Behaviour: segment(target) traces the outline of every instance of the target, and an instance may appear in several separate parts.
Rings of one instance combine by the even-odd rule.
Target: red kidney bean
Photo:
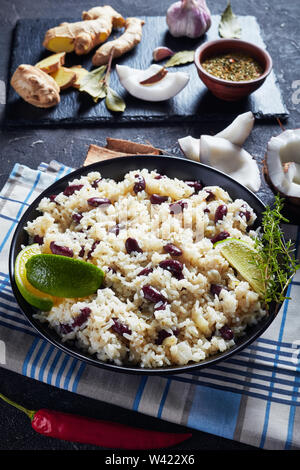
[[[215,214],[215,219],[214,217],[215,224],[220,220],[221,220],[226,216],[228,211],[227,206],[222,204],[217,207]]]
[[[229,340],[233,339],[234,335],[232,330],[226,325],[224,325],[219,331],[224,340]]]
[[[183,274],[182,273],[183,268],[183,264],[177,260],[169,259],[168,260],[164,260],[159,263],[159,266],[163,269],[167,270],[173,274],[173,276],[179,280],[184,278]]]
[[[73,331],[73,329],[71,324],[60,324],[59,327],[60,325],[60,330],[62,334],[67,334]]]
[[[107,231],[110,233],[112,233],[116,235],[117,237],[119,234],[121,229],[122,229],[125,227],[121,224],[116,224],[116,225],[112,227]]]
[[[183,201],[178,201],[169,205],[170,211],[170,212],[172,215],[182,213],[184,209],[188,207],[188,203]]]
[[[211,284],[210,291],[210,292],[213,296],[216,295],[219,297],[219,296],[221,292],[224,287],[223,285],[217,284]]]
[[[114,331],[122,336],[125,334],[131,335],[132,332],[130,328],[119,320],[120,319],[114,318],[111,319],[114,321],[114,325],[112,325],[112,328]]]
[[[63,246],[57,245],[53,240],[50,244],[50,249],[53,254],[58,255],[69,257],[73,257],[73,250],[65,246]]]
[[[154,303],[163,302],[167,302],[167,300],[165,296],[155,288],[150,285],[146,285],[142,287],[142,288],[144,296],[145,299],[150,301]]]
[[[240,211],[239,214],[240,217],[245,217],[246,221],[248,222],[250,220],[251,216],[250,211],[246,210],[242,210],[244,211]]]
[[[95,249],[100,242],[101,241],[98,240],[94,241],[91,248],[89,252],[88,251],[87,259],[90,259]]]
[[[85,247],[83,246],[81,246],[81,249],[78,256],[80,257],[84,257],[85,251]]]
[[[108,272],[111,272],[115,274],[116,272],[116,270],[114,268],[110,267],[107,268]]]
[[[185,181],[186,184],[190,187],[194,188],[194,190],[195,194],[199,193],[200,190],[202,190],[203,186],[202,182],[196,180],[194,181]]]
[[[205,190],[208,194],[207,198],[206,196],[206,201],[208,202],[214,199],[215,197],[215,196],[212,190],[208,189],[205,189]]]
[[[62,324],[60,324],[60,329],[63,334],[67,334],[73,331],[76,327],[80,327],[85,323],[86,323],[91,313],[91,309],[89,307],[85,307],[80,310],[80,314],[70,323]]]
[[[163,196],[156,194],[152,194],[150,198],[150,200],[151,204],[156,205],[161,204],[167,201],[168,200],[168,196]]]
[[[103,179],[101,178],[97,178],[99,179],[95,179],[92,183],[93,184],[91,184],[93,188],[97,189],[99,182]]]
[[[58,204],[56,200],[57,195],[55,194],[51,195],[50,194],[49,198],[51,202],[54,202]]]
[[[210,210],[207,208],[205,208],[204,211],[204,213],[210,213]]]
[[[163,329],[159,331],[156,339],[155,342],[156,345],[161,345],[166,338],[172,336],[172,334]]]
[[[143,253],[143,251],[140,247],[136,239],[132,238],[129,237],[125,242],[125,247],[128,254],[132,254],[130,253],[135,252]]]
[[[136,275],[138,276],[142,276],[142,275],[146,276],[151,273],[153,272],[153,268],[148,268],[150,267],[146,268],[145,268]]]
[[[63,193],[64,195],[68,196],[73,195],[75,191],[79,191],[83,186],[82,184],[78,185],[70,185],[66,187]]]
[[[161,302],[156,303],[154,306],[154,311],[163,310],[165,310],[167,305],[167,302],[159,301]]]
[[[159,180],[163,178],[164,177],[160,174],[159,174],[155,176],[154,179]]]
[[[43,237],[38,236],[40,235],[35,235],[33,241],[35,242],[33,243],[38,243],[40,245],[44,244],[43,243]]]
[[[135,175],[135,177],[137,180],[133,187],[133,191],[134,191],[136,195],[137,193],[142,191],[145,190],[146,186],[145,179],[140,175]]]
[[[104,205],[108,205],[112,203],[111,202],[110,199],[106,198],[105,198],[91,197],[93,198],[89,198],[87,201],[90,206],[97,207]]]
[[[89,307],[85,307],[80,310],[80,314],[74,319],[73,323],[73,327],[81,327],[88,319],[91,313],[91,309]]]
[[[172,256],[181,256],[182,254],[182,250],[175,245],[171,243],[167,244],[166,244],[163,248],[165,252],[170,254]]]
[[[74,213],[73,215],[72,213],[72,218],[74,222],[79,223],[80,223],[80,222],[83,217],[82,213]]]
[[[219,241],[224,240],[229,237],[230,237],[230,234],[228,232],[224,231],[221,232],[211,239],[211,241],[213,244]]]

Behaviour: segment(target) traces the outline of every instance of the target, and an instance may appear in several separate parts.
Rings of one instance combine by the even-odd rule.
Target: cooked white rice
[[[73,250],[73,257],[88,261],[98,266],[106,273],[104,284],[95,294],[85,298],[64,299],[47,312],[36,315],[41,321],[45,321],[61,335],[64,341],[73,340],[78,346],[103,361],[110,361],[119,365],[128,363],[153,368],[161,366],[180,365],[201,361],[210,356],[231,348],[235,343],[234,338],[242,335],[247,325],[256,323],[266,313],[261,304],[258,295],[231,267],[210,240],[224,230],[232,237],[242,239],[253,245],[254,231],[247,231],[257,217],[247,203],[241,199],[231,200],[227,192],[219,187],[206,187],[196,194],[193,188],[181,180],[164,177],[157,179],[158,173],[146,169],[129,172],[120,183],[110,179],[103,179],[93,187],[92,183],[102,177],[98,172],[93,172],[69,184],[84,186],[69,197],[61,193],[52,201],[45,197],[38,206],[42,214],[26,226],[30,237],[38,236],[43,239],[40,251],[51,254],[50,242]],[[142,288],[146,285],[152,286],[167,298],[164,309],[145,299]],[[169,271],[158,266],[161,261],[174,258],[183,263],[182,279],[178,279]],[[85,307],[90,308],[91,312],[86,322],[66,333],[65,325],[71,325]],[[109,198],[113,204],[93,208],[86,202],[91,197]],[[125,242],[129,237],[135,239],[143,252],[126,253]],[[163,247],[170,242],[182,250],[182,255],[175,258],[164,251]],[[136,175],[142,175],[146,184],[146,189],[135,194],[133,187],[137,180]],[[223,204],[227,206],[227,216],[215,223],[215,210]],[[171,215],[170,204],[179,200],[187,203],[183,210]],[[151,205],[150,198],[152,194],[168,196],[168,200],[160,204]],[[222,334],[225,325],[234,333],[233,339],[223,339]],[[212,295],[210,287],[215,284],[224,286],[219,295]],[[148,275],[137,275],[146,267],[154,269]],[[79,223],[72,219],[73,213],[81,213],[82,217]],[[121,227],[118,234],[108,231],[117,224]],[[116,324],[125,328],[121,333]]]

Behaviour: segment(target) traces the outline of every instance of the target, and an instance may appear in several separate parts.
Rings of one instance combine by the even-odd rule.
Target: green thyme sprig
[[[276,195],[273,208],[268,206],[263,213],[262,226],[262,231],[261,236],[256,238],[255,243],[255,247],[260,255],[254,261],[260,271],[263,284],[264,300],[267,305],[271,302],[282,303],[286,298],[286,290],[296,272],[300,267],[300,265],[294,256],[295,248],[292,241],[284,242],[283,235],[280,225],[283,222],[287,223],[289,222],[281,213],[284,204],[283,199]]]

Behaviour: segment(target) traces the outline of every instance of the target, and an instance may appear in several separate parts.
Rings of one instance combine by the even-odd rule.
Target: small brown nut
[[[27,102],[37,107],[44,108],[48,108],[56,105],[60,102],[59,87],[53,78],[41,70],[37,67],[25,64],[21,64],[14,73],[11,79],[11,85],[18,94]]]

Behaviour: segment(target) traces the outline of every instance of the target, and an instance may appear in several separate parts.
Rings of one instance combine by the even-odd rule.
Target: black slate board
[[[184,90],[171,100],[158,103],[151,103],[132,98],[122,87],[114,70],[111,75],[111,87],[124,97],[127,107],[124,113],[120,114],[111,113],[107,110],[103,101],[94,104],[90,97],[71,88],[61,93],[61,103],[54,108],[42,109],[34,107],[20,99],[10,86],[8,90],[5,124],[12,127],[26,126],[81,125],[102,123],[113,124],[144,122],[160,123],[195,122],[229,119],[242,112],[251,110],[258,119],[287,119],[288,113],[283,103],[274,72],[272,72],[261,88],[244,100],[233,103],[224,102],[214,97],[199,79],[194,64],[179,67],[190,74],[190,81]],[[168,33],[164,17],[146,17],[142,41],[135,49],[119,59],[118,63],[142,69],[147,68],[152,62],[152,51],[156,46],[165,45],[174,50],[194,49],[203,42],[218,38],[217,29],[220,17],[213,15],[211,28],[203,38],[195,40],[174,38]],[[50,54],[41,45],[46,30],[64,21],[73,21],[69,19],[54,20],[46,19],[26,19],[17,21],[11,55],[10,78],[19,64],[24,63],[33,64]],[[242,16],[240,20],[242,31],[242,38],[265,48],[257,21],[254,16]],[[86,56],[67,55],[66,66],[81,64],[90,70],[92,67],[91,60],[93,52]],[[121,33],[115,32],[111,35],[114,38]]]

